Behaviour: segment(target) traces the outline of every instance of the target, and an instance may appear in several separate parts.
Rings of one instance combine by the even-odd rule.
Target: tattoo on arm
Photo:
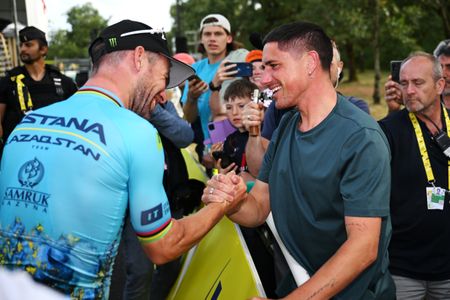
[[[336,279],[334,278],[329,281],[329,282],[325,284],[320,288],[311,294],[306,300],[308,300],[312,299],[317,296],[325,290],[325,289],[330,288],[334,286],[336,282]]]
[[[349,223],[345,223],[345,225],[347,229],[352,227],[361,232],[363,232],[367,230],[367,224],[363,223],[353,222]]]

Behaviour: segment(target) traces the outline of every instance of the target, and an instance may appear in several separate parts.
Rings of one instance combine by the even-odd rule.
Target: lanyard
[[[417,118],[414,113],[410,112],[409,117],[413,125],[420,152],[428,181],[433,187],[435,180],[433,172],[426,147],[425,141],[419,124]],[[450,135],[450,120],[446,108],[443,106],[444,117],[447,130],[447,135]],[[450,190],[450,160],[448,160],[448,187]]]
[[[11,80],[15,80],[17,87],[18,98],[20,106],[22,112],[25,113],[33,109],[33,105],[31,97],[31,96],[27,88],[23,82],[22,83],[22,79],[26,78],[24,74],[20,74],[16,76],[14,77],[16,78],[11,78]],[[26,97],[28,101],[25,100]]]

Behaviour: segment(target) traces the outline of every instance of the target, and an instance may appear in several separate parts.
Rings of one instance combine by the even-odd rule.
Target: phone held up
[[[400,75],[400,69],[402,61],[400,60],[392,60],[390,63],[390,68],[392,80],[398,83],[400,82],[399,73]]]
[[[241,62],[228,62],[224,65],[227,66],[232,64],[236,64],[236,68],[238,72],[233,76],[237,77],[249,77],[253,75],[253,67],[251,63]]]

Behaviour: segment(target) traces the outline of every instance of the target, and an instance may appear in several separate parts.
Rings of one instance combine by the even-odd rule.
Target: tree
[[[108,20],[103,18],[99,13],[98,10],[93,7],[91,3],[87,3],[80,6],[75,6],[70,9],[67,14],[67,21],[71,26],[71,30],[59,30],[51,34],[51,40],[49,46],[49,52],[48,57],[53,58],[57,57],[62,58],[87,58],[89,54],[87,50],[92,40],[97,36],[99,32],[107,26]]]

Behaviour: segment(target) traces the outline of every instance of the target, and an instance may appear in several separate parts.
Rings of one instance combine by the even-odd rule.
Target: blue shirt
[[[204,136],[204,140],[209,139],[209,133],[207,125],[210,121],[211,117],[211,112],[209,103],[211,92],[209,89],[200,95],[197,102],[198,112],[201,121],[202,131]],[[207,57],[197,62],[192,65],[198,76],[205,82],[209,84],[213,79],[217,71],[221,61],[213,64],[209,64]],[[188,85],[186,84],[181,100],[184,105],[187,101],[188,89]]]
[[[162,184],[164,157],[160,140],[156,130],[150,123],[125,108],[118,97],[108,91],[97,88],[85,87],[67,100],[38,110],[25,116],[10,136],[6,144],[1,165],[0,182],[0,264],[12,269],[19,268],[26,270],[38,281],[43,282],[77,299],[107,299],[113,262],[117,252],[126,209],[129,208],[132,224],[141,242],[150,242],[160,238],[171,228],[170,208]]]

